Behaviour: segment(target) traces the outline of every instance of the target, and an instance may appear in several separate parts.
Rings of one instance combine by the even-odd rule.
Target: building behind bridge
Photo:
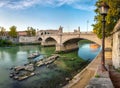
[[[41,36],[39,35],[43,36],[41,35],[52,34],[56,34],[63,33],[63,29],[60,25],[60,28],[57,30],[50,29],[46,30],[38,30],[36,34],[36,36]]]

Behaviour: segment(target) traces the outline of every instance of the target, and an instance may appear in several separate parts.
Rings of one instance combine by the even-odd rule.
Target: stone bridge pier
[[[56,44],[56,52],[61,52],[61,51],[65,52],[70,51],[77,49],[78,49],[78,43],[73,43],[71,44],[66,44],[68,45],[60,44]]]
[[[42,41],[41,44],[43,46],[55,46],[56,45],[56,41]]]

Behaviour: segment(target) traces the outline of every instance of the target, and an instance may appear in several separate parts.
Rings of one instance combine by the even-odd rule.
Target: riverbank
[[[13,42],[9,40],[5,39],[7,40],[1,39],[0,40],[0,47],[9,47],[18,46],[31,45],[40,45],[40,43],[39,42],[31,43],[25,43]]]
[[[0,39],[0,47],[6,47],[14,45],[13,44],[11,41],[7,40]]]
[[[93,61],[79,73],[75,76],[74,77],[70,82],[69,80],[69,83],[65,86],[62,88],[86,88],[84,87],[89,88],[94,87],[96,88],[95,84],[96,85],[98,85],[102,87],[103,84],[104,86],[104,83],[107,87],[108,88],[113,88],[113,84],[112,83],[108,72],[103,73],[99,68],[100,68],[99,66],[101,62],[101,53],[99,53]],[[111,51],[106,50],[105,53],[105,57],[106,65],[109,66],[112,64],[111,57],[112,56]],[[99,80],[103,79],[102,80],[102,81]],[[94,79],[91,79],[92,78]],[[103,81],[105,82],[102,82]]]
[[[97,68],[97,67],[100,62],[101,53],[100,55],[99,53],[94,60],[86,67],[79,73],[75,76],[73,78],[70,82],[69,80],[69,83],[65,86],[62,88],[85,88],[85,86],[90,82],[88,81],[92,78],[90,77],[93,77]]]

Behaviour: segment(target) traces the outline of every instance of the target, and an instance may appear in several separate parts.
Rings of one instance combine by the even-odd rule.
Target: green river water
[[[55,47],[42,47],[39,45],[27,45],[23,46],[9,47],[1,47],[0,50],[0,88],[60,88],[68,82],[68,80],[72,79],[73,76],[79,71],[87,64],[89,64],[84,61],[86,58],[93,60],[92,59],[99,53],[100,49],[101,48],[96,49],[96,51],[92,52],[91,52],[89,47],[89,43],[87,44],[83,44],[85,45],[80,46],[79,50],[65,54],[59,54],[62,56],[53,63],[48,66],[50,67],[44,66],[36,68],[36,71],[38,74],[22,81],[19,81],[12,79],[9,77],[10,73],[10,68],[16,66],[23,65],[30,62],[32,60],[27,59],[28,55],[31,53],[35,52],[39,52],[43,55],[38,56],[40,57],[35,58],[35,60],[38,60],[44,57],[48,57],[49,56],[55,52]],[[82,52],[88,52],[88,55]],[[82,57],[83,59],[79,58]],[[87,58],[86,57],[83,56],[87,56]]]

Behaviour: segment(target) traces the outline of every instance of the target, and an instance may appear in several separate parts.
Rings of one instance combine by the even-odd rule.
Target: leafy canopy
[[[32,27],[27,27],[27,30],[26,31],[28,36],[35,36],[36,34],[36,30]]]
[[[4,36],[6,31],[7,30],[3,27],[0,27],[0,36]]]
[[[100,14],[99,10],[99,6],[102,1],[107,3],[108,4],[110,8],[106,17],[106,27],[105,32],[106,30],[106,36],[109,36],[112,31],[113,30],[115,25],[119,19],[120,17],[120,0],[98,0],[95,5],[96,7],[95,11],[96,15],[94,18],[95,22],[96,23],[92,25],[93,27],[93,32],[96,33],[99,38],[102,38],[102,16]]]
[[[16,26],[12,26],[8,29],[10,29],[9,33],[9,37],[10,36],[14,38],[18,37],[17,36],[17,29],[16,31],[17,27]]]

